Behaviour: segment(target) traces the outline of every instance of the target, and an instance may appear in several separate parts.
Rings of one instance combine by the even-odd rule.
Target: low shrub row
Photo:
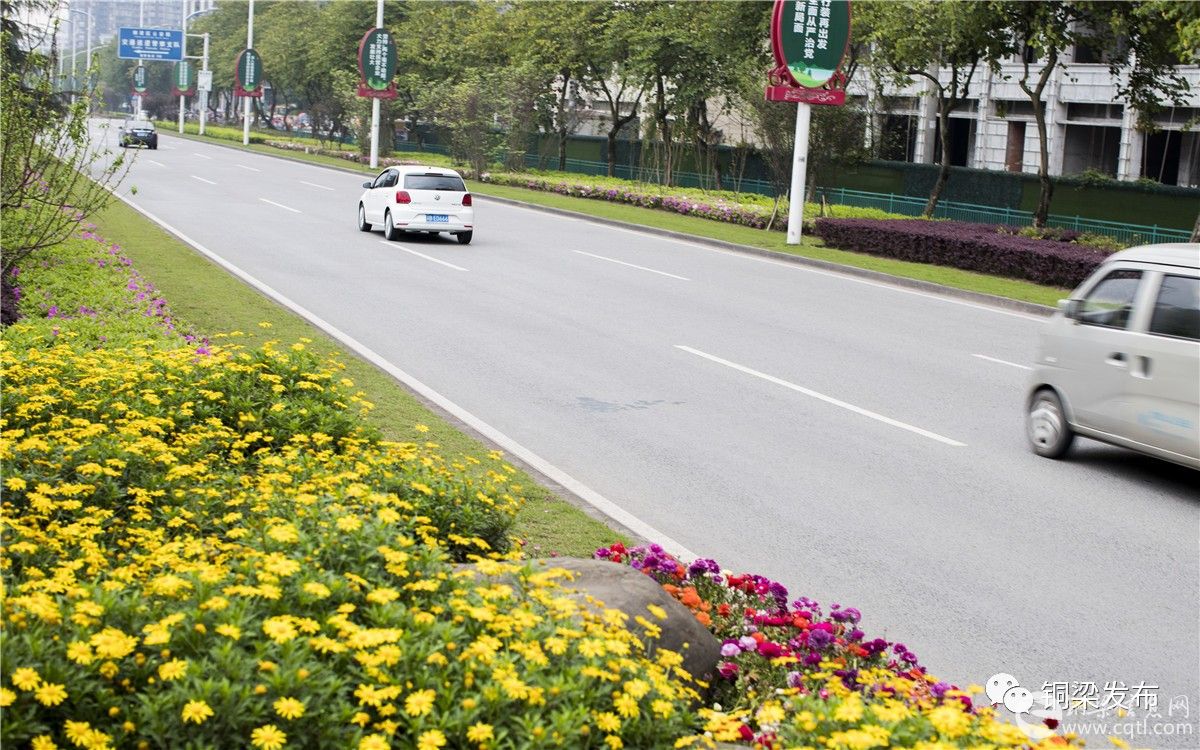
[[[774,230],[786,231],[787,217],[785,203],[771,224],[772,207],[769,200],[753,199],[746,203],[695,191],[627,182],[623,185],[613,185],[611,178],[591,178],[574,175],[572,179],[543,177],[539,175],[501,172],[480,176],[485,182],[576,197],[600,200],[668,211],[675,213],[765,230],[769,222]],[[893,218],[897,216],[877,209],[839,206],[828,207],[832,213],[842,217]],[[819,204],[805,204],[806,226],[811,227],[811,220],[820,215],[822,208]],[[600,180],[603,184],[594,184],[593,180]]]
[[[916,262],[940,265],[1062,288],[1072,288],[1085,279],[1107,256],[1106,251],[1070,242],[1039,239],[998,232],[993,225],[946,221],[931,222],[853,219],[817,219],[814,229],[827,245],[842,249]]]

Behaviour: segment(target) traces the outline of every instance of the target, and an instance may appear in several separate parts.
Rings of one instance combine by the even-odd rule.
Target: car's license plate
[[[433,223],[448,223],[448,215],[432,214],[427,214],[426,217],[428,222]]]

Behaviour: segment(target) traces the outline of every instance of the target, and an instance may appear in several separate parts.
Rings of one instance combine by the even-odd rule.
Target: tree
[[[1041,98],[1056,68],[1063,64],[1061,54],[1078,40],[1077,28],[1082,16],[1078,6],[1066,0],[1045,0],[1041,2],[1023,2],[1019,0],[1005,0],[994,5],[1004,24],[1012,31],[1012,52],[1020,56],[1022,67],[1017,83],[1031,102],[1039,143],[1039,167],[1038,172],[1040,191],[1038,203],[1034,213],[1034,226],[1045,227],[1055,186],[1049,175],[1049,154],[1045,104]]]
[[[949,115],[965,102],[975,73],[980,64],[996,67],[1009,43],[1003,20],[994,7],[987,4],[925,0],[896,3],[879,0],[866,0],[855,5],[856,18],[865,17],[870,28],[871,62],[880,73],[886,73],[895,85],[908,85],[914,77],[927,80],[935,92],[940,133],[940,170],[923,213],[926,218],[932,216],[950,175],[949,150]],[[949,81],[942,81],[943,68],[948,74]]]
[[[14,268],[30,255],[68,239],[86,217],[103,208],[126,168],[122,156],[109,161],[110,151],[90,136],[88,118],[92,102],[92,91],[58,92],[53,87],[56,59],[37,50],[54,29],[36,29],[22,20],[24,11],[42,4],[9,2],[1,7],[0,45],[3,49],[3,70],[0,74],[0,235],[4,237],[3,257],[0,261],[0,277],[7,286]]]

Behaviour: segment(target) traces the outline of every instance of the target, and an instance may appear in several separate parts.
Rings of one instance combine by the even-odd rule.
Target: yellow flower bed
[[[94,237],[72,241],[44,267],[21,269],[24,320],[4,330],[0,347],[5,386],[0,431],[0,467],[3,473],[0,651],[1,743],[7,747],[314,747],[664,747],[695,727],[694,692],[683,677],[680,655],[659,650],[652,661],[615,611],[601,616],[584,611],[562,589],[563,571],[534,570],[514,560],[507,533],[522,493],[498,454],[485,463],[444,459],[433,444],[381,442],[360,419],[368,405],[335,363],[312,356],[303,342],[255,344],[241,334],[191,341],[175,333],[161,304],[148,316],[127,264],[113,262],[111,249]],[[78,305],[86,291],[113,304]],[[452,565],[474,559],[483,577]]]

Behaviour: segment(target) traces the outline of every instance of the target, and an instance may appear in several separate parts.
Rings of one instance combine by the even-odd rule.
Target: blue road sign
[[[164,29],[120,27],[119,32],[118,57],[124,59],[178,61],[183,60],[183,31],[175,29]]]

